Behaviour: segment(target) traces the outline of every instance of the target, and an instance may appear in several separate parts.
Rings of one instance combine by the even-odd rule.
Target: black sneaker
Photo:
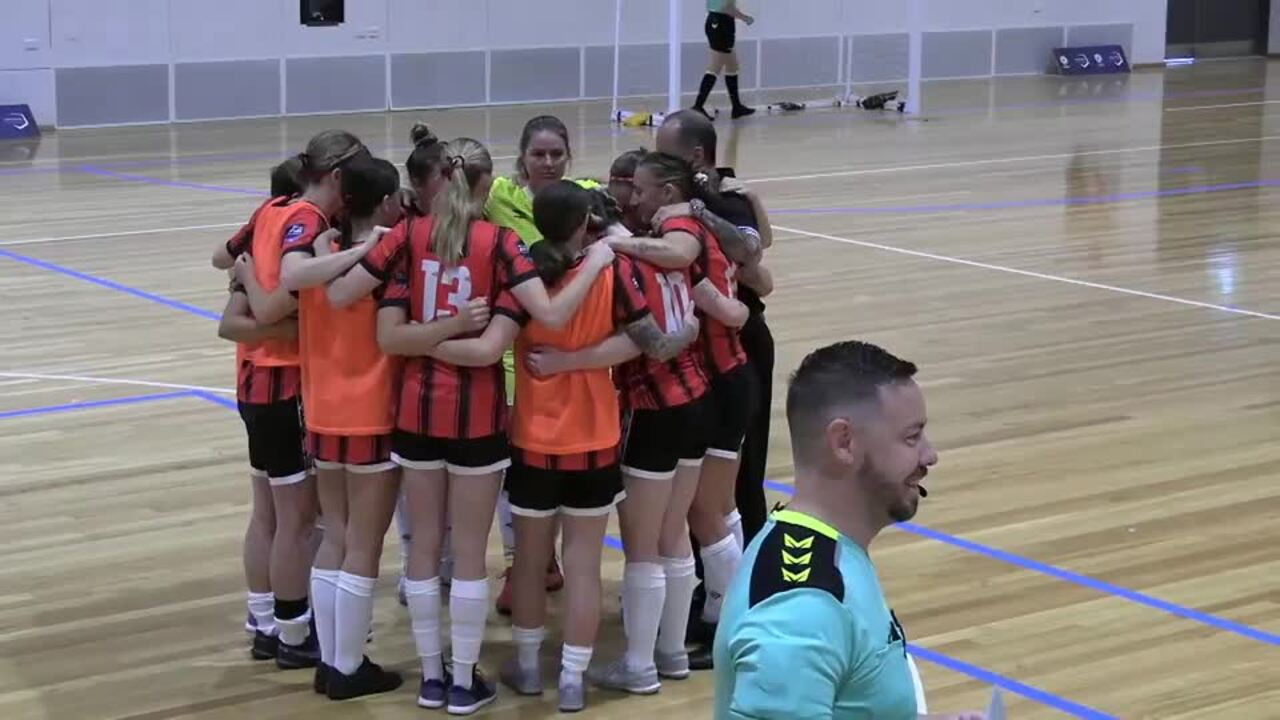
[[[402,685],[403,679],[399,673],[384,670],[381,666],[374,663],[366,656],[354,674],[347,675],[332,667],[328,675],[327,694],[330,700],[345,700],[370,695],[394,691]]]
[[[447,712],[452,715],[470,715],[496,699],[496,690],[493,684],[483,677],[477,668],[473,671],[471,687],[465,688],[455,684],[449,689]]]
[[[316,694],[323,695],[327,695],[328,687],[328,679],[331,667],[322,662],[318,662],[315,668],[315,673],[313,681],[313,689]]]
[[[421,681],[417,704],[421,707],[429,709],[439,709],[444,707],[447,703],[450,688],[452,684],[452,676],[446,671],[442,679],[425,679]]]
[[[738,119],[756,114],[756,109],[742,105],[732,108],[732,119]]]
[[[277,658],[279,641],[277,636],[269,635],[259,631],[255,631],[253,636],[251,650],[251,657],[257,661],[265,661]]]
[[[275,656],[277,666],[283,670],[305,669],[315,667],[320,661],[320,650],[316,634],[312,631],[301,645],[290,645],[282,641],[278,642],[278,648]]]
[[[700,644],[688,653],[690,670],[697,671],[710,670],[714,668],[713,655],[713,646],[709,643]]]

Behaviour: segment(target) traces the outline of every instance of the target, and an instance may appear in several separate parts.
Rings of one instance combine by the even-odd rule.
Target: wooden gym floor
[[[791,475],[781,398],[787,373],[814,347],[842,338],[869,338],[920,364],[941,459],[916,524],[886,532],[872,549],[889,596],[915,645],[934,711],[985,707],[992,682],[1005,687],[1014,718],[1280,718],[1280,362],[1280,250],[1274,241],[1280,157],[1280,65],[1251,59],[1084,81],[1041,77],[929,84],[924,122],[851,110],[720,123],[724,153],[772,207],[778,242],[767,257],[779,281],[768,315],[779,346],[769,475],[782,491]],[[0,718],[420,718],[411,693],[416,670],[406,613],[392,600],[398,553],[388,543],[371,655],[410,672],[410,684],[394,695],[338,706],[312,696],[309,673],[282,673],[247,660],[239,545],[247,510],[243,431],[225,393],[234,383],[232,348],[213,335],[227,281],[207,265],[210,252],[258,203],[269,163],[297,150],[316,130],[343,126],[402,163],[410,123],[423,116],[443,135],[488,137],[505,168],[523,120],[547,109],[573,127],[578,174],[600,176],[616,153],[651,141],[648,130],[609,131],[601,103],[66,131],[47,136],[29,162],[21,146],[0,146],[0,440]],[[643,701],[597,692],[588,717],[707,717],[713,689],[705,673]],[[610,551],[600,659],[618,648],[616,593],[622,555]],[[534,704],[504,694],[489,715],[522,719],[552,714],[554,698]],[[494,618],[483,664],[492,671],[511,650],[505,622]],[[547,642],[549,672],[558,637]]]

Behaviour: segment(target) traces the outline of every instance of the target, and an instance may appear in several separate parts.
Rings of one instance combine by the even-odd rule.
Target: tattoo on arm
[[[748,265],[757,255],[761,249],[761,238],[754,233],[744,231],[732,223],[707,210],[703,209],[698,215],[699,219],[703,221],[720,242],[724,253],[732,260],[741,265]]]
[[[675,357],[697,337],[699,329],[696,324],[687,324],[680,331],[670,334],[663,333],[651,314],[626,326],[627,335],[648,356],[659,361],[666,361]]]

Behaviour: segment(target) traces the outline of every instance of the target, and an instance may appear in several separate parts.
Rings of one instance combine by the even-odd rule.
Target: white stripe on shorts
[[[269,484],[273,487],[287,486],[301,482],[308,478],[308,471],[304,471],[280,478],[273,477],[269,478]]]
[[[472,476],[490,474],[505,470],[511,466],[511,461],[509,457],[500,461],[487,466],[472,468],[446,463],[446,468],[450,474],[464,476]]]
[[[391,458],[393,462],[403,468],[415,470],[426,471],[442,470],[446,468],[446,464],[444,460],[422,461],[415,461],[406,459],[393,452]]]

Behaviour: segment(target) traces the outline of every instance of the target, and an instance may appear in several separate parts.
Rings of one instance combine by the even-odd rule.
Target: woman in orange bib
[[[296,313],[299,305],[290,288],[288,274],[282,260],[290,248],[309,244],[329,227],[329,217],[343,208],[339,182],[342,166],[356,157],[368,157],[368,151],[353,135],[340,131],[326,131],[312,138],[298,159],[301,164],[299,178],[304,190],[300,196],[278,198],[256,212],[249,250],[237,259],[236,277],[245,287],[254,319],[262,325],[272,325]],[[275,595],[274,609],[279,638],[276,660],[281,669],[316,667],[321,655],[312,628],[312,615],[308,597],[312,534],[316,518],[316,487],[303,467],[290,476],[270,479],[276,518],[276,532],[271,554],[271,585]],[[296,372],[300,365],[298,340],[261,340],[244,357],[255,369],[282,368]],[[285,418],[272,418],[271,423],[283,425]]]

